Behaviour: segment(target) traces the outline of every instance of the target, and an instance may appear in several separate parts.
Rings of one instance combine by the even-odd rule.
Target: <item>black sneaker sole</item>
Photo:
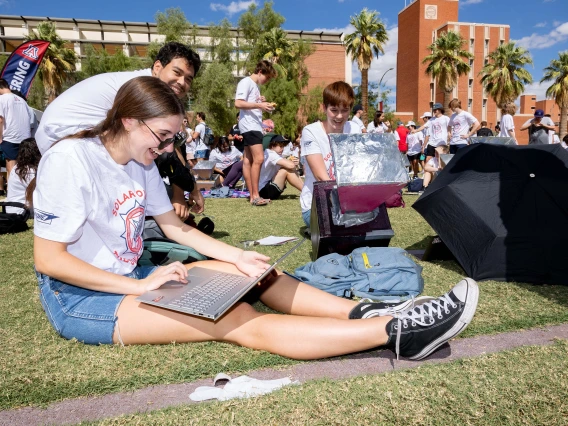
[[[438,348],[449,340],[458,335],[469,325],[476,311],[479,297],[479,288],[476,282],[470,278],[464,278],[468,283],[468,288],[465,302],[465,306],[460,317],[451,329],[428,345],[419,353],[407,358],[413,360],[420,360],[428,356]]]

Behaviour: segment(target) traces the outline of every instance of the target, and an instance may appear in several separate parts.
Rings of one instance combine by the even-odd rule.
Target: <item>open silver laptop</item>
[[[136,300],[145,303],[176,311],[182,312],[215,320],[219,318],[256,285],[269,275],[275,268],[281,262],[301,245],[305,241],[305,237],[285,254],[277,260],[258,278],[253,278],[197,267],[188,270],[187,285],[176,281],[168,281],[158,289],[147,292],[140,296]]]

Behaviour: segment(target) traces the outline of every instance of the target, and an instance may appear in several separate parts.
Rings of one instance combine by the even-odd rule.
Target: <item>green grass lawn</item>
[[[108,426],[133,424],[172,425],[334,425],[474,425],[565,425],[568,415],[568,343],[560,340],[556,345],[545,347],[528,347],[482,357],[457,361],[448,364],[423,366],[410,370],[338,381],[324,380],[313,381],[299,386],[290,386],[266,396],[249,399],[188,405],[156,411],[145,414],[123,416],[93,424]]]
[[[213,376],[221,371],[236,374],[263,367],[277,367],[297,362],[264,352],[218,343],[186,344],[182,345],[120,347],[116,346],[87,346],[75,341],[67,341],[57,336],[46,318],[39,301],[32,257],[32,230],[26,233],[0,236],[0,329],[3,345],[0,355],[0,409],[31,405],[42,405],[68,398],[136,389],[150,385],[183,382]],[[568,287],[489,282],[482,282],[478,312],[471,325],[461,336],[465,337],[568,322]],[[207,200],[206,211],[214,217],[216,226],[215,237],[237,246],[240,241],[264,237],[269,235],[297,236],[303,226],[300,214],[298,192],[289,189],[282,199],[264,207],[253,207],[243,199]],[[405,248],[424,248],[433,231],[410,206],[417,196],[404,196],[408,207],[389,210],[395,236],[390,245]],[[462,277],[463,271],[455,262],[422,262],[426,294],[437,295],[444,293]],[[310,245],[306,243],[285,261],[284,268],[290,270],[309,261]],[[276,259],[289,249],[287,245],[279,247],[258,247],[260,251]]]

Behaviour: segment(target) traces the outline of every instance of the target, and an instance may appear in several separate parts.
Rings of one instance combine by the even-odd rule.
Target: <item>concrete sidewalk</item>
[[[426,364],[450,362],[459,359],[479,356],[531,345],[551,345],[556,338],[568,339],[568,324],[537,329],[455,340],[422,361],[397,360],[393,353],[388,350],[373,351],[334,359],[309,362],[281,369],[266,369],[247,372],[248,376],[260,379],[273,379],[286,377],[303,382],[319,378],[342,379],[371,374],[379,374],[395,370],[411,368]],[[154,386],[132,392],[112,394],[98,397],[73,399],[53,404],[45,409],[31,407],[13,410],[0,411],[0,425],[19,425],[72,424],[84,421],[93,421],[141,412],[146,412],[182,404],[193,404],[188,395],[198,386],[211,385],[213,377],[190,383]]]

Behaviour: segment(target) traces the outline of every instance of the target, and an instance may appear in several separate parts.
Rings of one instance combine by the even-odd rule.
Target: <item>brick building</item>
[[[485,120],[492,129],[501,117],[495,103],[485,92],[478,75],[486,60],[487,55],[498,46],[509,41],[509,26],[458,22],[458,0],[414,0],[398,14],[399,37],[398,42],[397,69],[396,116],[404,120],[416,119],[425,111],[429,110],[434,102],[443,102],[443,91],[437,87],[437,82],[425,73],[427,65],[421,62],[431,51],[427,48],[441,33],[451,30],[459,33],[467,42],[463,47],[475,56],[470,62],[471,70],[468,74],[460,77],[452,96],[461,99],[463,109],[468,111],[481,121]]]
[[[163,36],[158,33],[156,23],[140,22],[92,20],[81,19],[0,15],[0,54],[9,54],[23,42],[25,36],[42,21],[51,21],[56,24],[57,32],[64,40],[68,40],[67,47],[75,50],[79,58],[83,58],[85,45],[89,44],[98,49],[105,49],[110,55],[121,49],[127,56],[137,55],[143,57],[147,55],[147,46],[153,41],[163,40]],[[352,61],[346,54],[343,44],[343,32],[287,30],[288,39],[295,40],[303,39],[312,41],[315,51],[306,61],[310,75],[308,89],[320,84],[324,85],[340,79],[352,84]],[[208,49],[210,43],[209,26],[197,26],[196,37],[192,45],[206,63],[210,59]],[[231,33],[234,47],[233,56],[234,60],[241,60],[247,55],[238,48],[243,38],[238,28],[232,28]],[[238,79],[240,70],[235,69],[235,75]],[[80,69],[80,61],[76,68]]]

